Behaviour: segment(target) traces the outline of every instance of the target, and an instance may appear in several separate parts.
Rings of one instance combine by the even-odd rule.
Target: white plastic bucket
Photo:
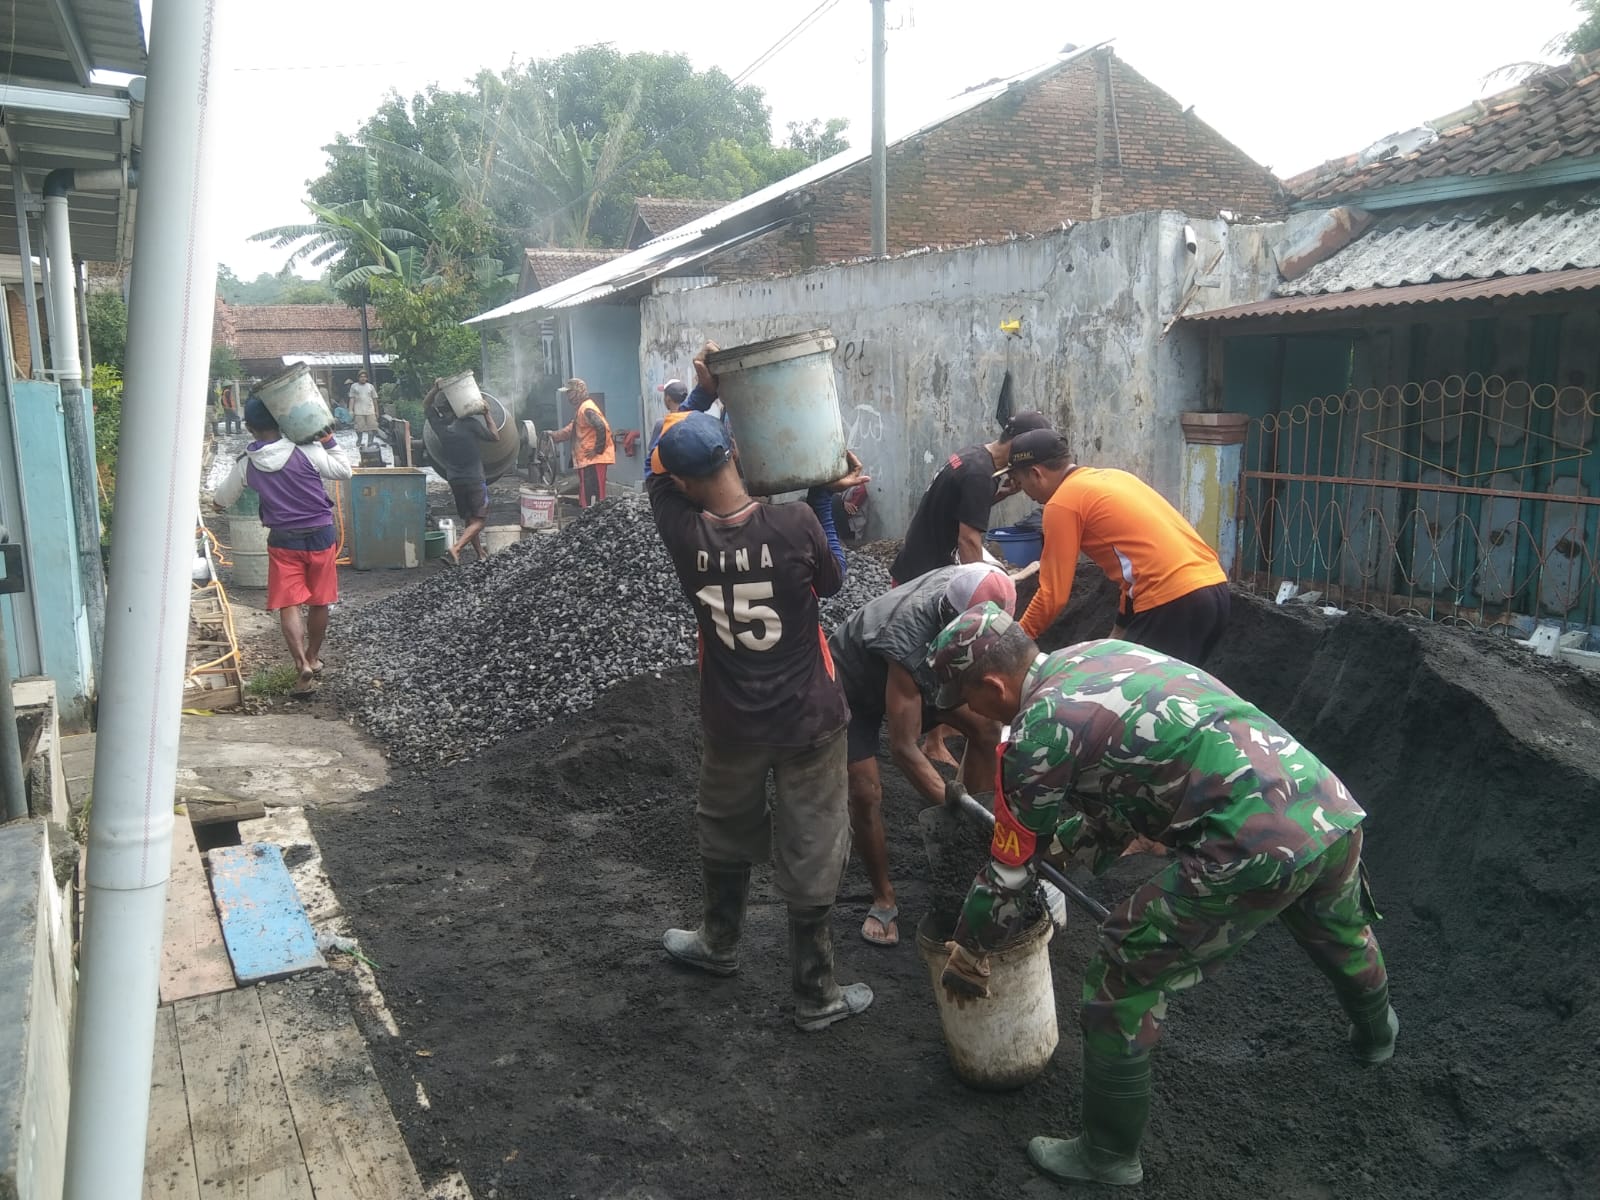
[[[230,557],[233,565],[230,572],[232,586],[265,589],[268,583],[268,530],[260,523],[258,515],[231,509],[229,513]]]
[[[776,495],[834,481],[847,471],[846,447],[832,359],[836,341],[830,331],[817,330],[717,352],[708,358],[707,367],[718,376],[719,396],[728,411],[748,489],[755,495]]]
[[[523,531],[520,525],[487,526],[481,534],[486,553],[492,555],[500,552],[516,544],[521,540]]]
[[[256,393],[274,417],[283,436],[297,444],[305,444],[315,439],[320,432],[334,424],[333,414],[306,365],[302,362],[260,385]]]
[[[965,1084],[981,1090],[1012,1090],[1031,1082],[1043,1072],[1058,1045],[1059,1031],[1048,948],[1054,929],[1048,913],[1012,944],[990,954],[990,998],[951,998],[939,981],[949,956],[932,916],[924,919],[917,931],[918,950],[928,968],[952,1069]]]
[[[557,499],[556,494],[524,486],[519,492],[519,509],[522,529],[540,529],[556,523]]]
[[[440,381],[440,387],[457,417],[466,417],[486,412],[487,405],[471,369]]]

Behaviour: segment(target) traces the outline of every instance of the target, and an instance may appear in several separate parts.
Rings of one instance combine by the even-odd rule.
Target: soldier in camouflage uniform
[[[1100,929],[1101,947],[1088,966],[1082,992],[1084,1132],[1075,1139],[1033,1138],[1028,1151],[1034,1163],[1053,1178],[1131,1184],[1143,1178],[1138,1151],[1150,1107],[1150,1051],[1159,1038],[1169,998],[1210,975],[1267,923],[1279,918],[1328,978],[1351,1021],[1350,1042],[1357,1059],[1374,1064],[1391,1058],[1399,1023],[1389,1003],[1386,967],[1370,924],[1377,919],[1361,862],[1363,812],[1336,776],[1266,715],[1201,670],[1131,643],[1109,640],[1082,643],[1045,656],[1001,608],[990,604],[969,610],[946,627],[929,651],[943,706],[962,704],[1013,727],[1003,754],[992,857],[968,893],[942,982],[954,992],[987,997],[986,950],[1001,943],[1020,919],[1039,855],[1058,862],[1084,852],[1097,872],[1131,849],[1171,854],[1172,862],[1114,910]]]

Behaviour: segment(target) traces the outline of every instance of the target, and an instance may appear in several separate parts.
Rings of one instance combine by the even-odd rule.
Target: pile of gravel
[[[642,496],[609,500],[588,510],[559,534],[526,539],[482,562],[439,574],[337,620],[332,639],[348,656],[331,687],[340,704],[398,760],[415,763],[470,756],[512,733],[587,709],[606,689],[624,680],[695,661],[695,622]],[[849,568],[843,590],[822,604],[822,622],[828,631],[889,587],[887,571],[873,559],[847,552]]]

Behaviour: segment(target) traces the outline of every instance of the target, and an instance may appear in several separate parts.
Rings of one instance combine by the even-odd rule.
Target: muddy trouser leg
[[[788,907],[795,1024],[812,1032],[865,1010],[871,1004],[872,990],[862,983],[840,986],[835,977],[831,912],[849,850],[849,833],[846,732],[842,728],[819,746],[780,758],[776,767],[774,887]]]
[[[1382,1062],[1391,1055],[1398,1025],[1391,1012],[1386,966],[1371,924],[1380,918],[1372,900],[1362,860],[1363,830],[1358,826],[1316,860],[1323,867],[1318,878],[1281,915],[1291,934],[1331,982],[1342,1007],[1351,1020],[1350,1039],[1357,1056],[1368,1062]]]
[[[743,919],[751,864],[768,859],[771,836],[766,800],[766,777],[773,764],[770,750],[721,744],[707,740],[703,753],[696,816],[703,870],[704,904],[702,924],[698,930],[669,929],[663,938],[664,949],[676,960],[718,974],[732,974],[737,968],[736,950]]]

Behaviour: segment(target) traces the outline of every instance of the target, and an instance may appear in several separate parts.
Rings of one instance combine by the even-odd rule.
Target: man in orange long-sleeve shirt
[[[1229,613],[1230,591],[1216,553],[1161,495],[1137,477],[1122,470],[1076,466],[1064,439],[1052,430],[1041,430],[1023,434],[1012,442],[1008,472],[1030,498],[1044,506],[1044,545],[1037,592],[1020,621],[1027,635],[1036,639],[1056,620],[1069,598],[1080,552],[1088,555],[1120,588],[1119,615],[1110,634],[1194,665],[1202,665],[1225,629]]]

